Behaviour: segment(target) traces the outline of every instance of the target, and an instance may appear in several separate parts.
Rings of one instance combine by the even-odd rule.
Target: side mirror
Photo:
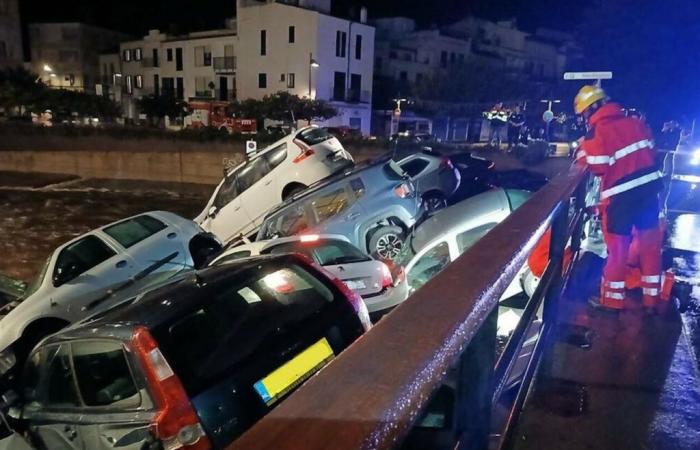
[[[57,267],[53,279],[54,286],[58,287],[76,278],[80,274],[80,270],[77,264],[71,261]]]
[[[218,208],[216,206],[212,205],[209,210],[207,214],[207,216],[210,218],[215,218],[218,212]]]

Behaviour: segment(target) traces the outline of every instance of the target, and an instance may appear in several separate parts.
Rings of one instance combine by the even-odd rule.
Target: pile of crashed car
[[[298,130],[262,150],[240,166],[227,171],[202,213],[192,221],[164,211],[149,212],[101,227],[60,246],[50,255],[37,278],[16,298],[0,304],[0,385],[6,393],[0,402],[16,432],[10,439],[28,438],[23,444],[49,449],[198,449],[224,448],[371,327],[371,320],[378,320],[442,270],[527,199],[528,191],[492,187],[493,163],[467,154],[450,155],[424,145],[394,145],[385,156],[357,165],[336,138],[323,129],[313,126]],[[504,299],[522,292],[520,279],[512,284]],[[504,323],[519,318],[512,308],[503,307]]]

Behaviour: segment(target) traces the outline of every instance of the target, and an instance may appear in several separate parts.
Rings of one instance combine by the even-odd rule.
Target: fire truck
[[[257,134],[257,123],[255,119],[242,119],[233,117],[229,110],[230,103],[223,101],[193,101],[188,104],[189,115],[184,118],[184,127],[195,129],[209,127],[227,131],[230,134],[236,133],[245,134]]]

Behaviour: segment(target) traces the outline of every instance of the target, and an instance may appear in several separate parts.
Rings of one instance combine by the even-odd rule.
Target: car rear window
[[[263,253],[268,254],[299,253],[307,256],[323,266],[330,265],[346,264],[370,261],[371,259],[351,244],[342,240],[332,239],[319,239],[319,240],[308,242],[301,242],[299,241],[280,244],[265,250]]]
[[[152,332],[164,355],[190,395],[195,395],[212,385],[212,381],[226,373],[235,373],[241,375],[281,352],[288,352],[307,330],[308,324],[317,322],[321,311],[335,300],[335,293],[315,276],[297,264],[276,262],[259,265],[236,273],[235,279],[225,284],[218,283],[201,293],[208,298],[194,310],[156,328]]]
[[[329,139],[334,138],[334,136],[326,130],[322,128],[317,128],[308,128],[301,131],[296,135],[296,139],[298,139],[304,143],[310,146],[320,143]]]
[[[261,229],[260,235],[260,239],[270,239],[278,237],[286,237],[298,234],[308,229],[310,225],[305,208],[303,203],[296,203],[286,208],[275,215],[266,220]]]
[[[167,225],[149,215],[143,215],[130,219],[126,220],[111,226],[104,228],[103,231],[126,249],[166,228]]]
[[[120,343],[107,341],[77,341],[72,344],[73,362],[78,386],[85,405],[90,406],[138,406],[140,402],[139,394],[134,382],[123,348]]]

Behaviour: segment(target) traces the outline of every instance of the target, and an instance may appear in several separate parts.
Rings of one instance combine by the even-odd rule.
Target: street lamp
[[[44,64],[43,67],[44,72],[50,73],[54,72],[53,71],[52,67],[47,64]]]
[[[309,76],[308,80],[309,84],[308,91],[309,98],[311,98],[312,94],[311,84],[312,70],[319,67],[319,64],[313,57],[311,52],[309,55]]]

